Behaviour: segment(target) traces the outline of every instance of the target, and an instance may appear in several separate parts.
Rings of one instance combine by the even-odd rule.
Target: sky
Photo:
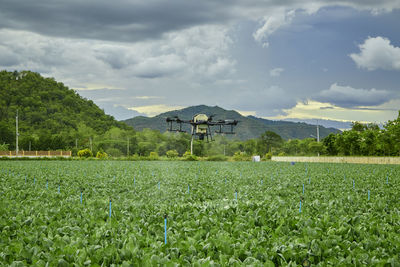
[[[38,0],[34,1],[12,0],[0,0],[0,70],[30,70],[55,79],[78,92],[82,96],[95,102],[107,113],[120,120],[140,115],[153,116],[166,111],[203,104],[237,110],[244,115],[251,115],[271,119],[318,119],[383,123],[398,117],[400,104],[400,0],[320,0],[316,1],[304,0],[145,0],[88,0],[84,1]]]

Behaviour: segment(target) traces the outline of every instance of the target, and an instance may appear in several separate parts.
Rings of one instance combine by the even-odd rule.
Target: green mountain
[[[193,106],[179,110],[170,111],[158,115],[154,117],[147,117],[139,116],[123,121],[128,125],[133,126],[135,130],[141,130],[145,128],[154,129],[164,132],[167,128],[167,124],[165,120],[168,117],[178,116],[181,119],[188,120],[198,113],[203,113],[209,115],[214,115],[214,120],[223,119],[231,119],[240,120],[239,124],[235,128],[236,133],[234,137],[244,140],[261,137],[259,136],[266,131],[271,131],[275,132],[285,139],[301,139],[308,138],[312,135],[316,136],[316,126],[304,123],[284,121],[276,121],[259,118],[252,116],[245,117],[233,110],[226,110],[217,106],[212,107],[204,105],[197,106]],[[322,138],[332,133],[337,133],[341,131],[334,128],[327,128],[320,126],[320,137]],[[190,125],[186,124],[183,128],[183,130],[190,131]]]
[[[133,129],[124,123],[116,121],[113,117],[105,114],[104,111],[91,101],[81,97],[73,90],[56,81],[52,78],[44,78],[40,74],[28,71],[16,72],[0,71],[0,145],[5,144],[9,144],[9,149],[15,149],[15,126],[17,109],[19,116],[19,145],[20,149],[28,149],[29,142],[33,150],[62,149],[74,147],[77,138],[79,143],[88,142],[89,138],[104,133],[113,127],[117,127],[123,129]]]

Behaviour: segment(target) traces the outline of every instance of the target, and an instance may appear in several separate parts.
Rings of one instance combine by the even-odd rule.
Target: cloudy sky
[[[383,122],[396,118],[400,107],[400,0],[317,0],[163,0],[85,0],[38,0],[34,1],[16,0],[0,0],[0,68],[8,70],[31,70],[53,78],[78,91],[80,95],[93,100],[108,113],[119,119],[126,119],[141,114],[152,116],[165,111],[198,104],[217,105],[227,109],[235,109],[243,114],[275,119],[293,118],[308,119],[313,118],[373,122]]]

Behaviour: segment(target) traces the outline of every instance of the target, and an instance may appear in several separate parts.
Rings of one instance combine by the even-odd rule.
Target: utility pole
[[[17,109],[16,118],[16,156],[18,156],[18,150],[19,152],[18,143],[18,138],[19,134],[18,129],[18,111]]]
[[[191,152],[191,155],[193,155],[193,138],[194,134],[193,136],[194,132],[194,126],[192,125],[191,129],[192,127],[191,135],[192,133],[190,147],[191,151],[190,149]]]
[[[127,137],[127,157],[129,157],[129,137]]]
[[[29,142],[29,151],[31,151],[31,139]]]
[[[90,144],[90,150],[92,153],[92,138],[91,137],[89,138]]]
[[[193,136],[192,134],[190,147],[191,149],[191,155],[193,155]]]
[[[78,139],[76,137],[75,142],[75,146],[77,150]]]
[[[317,142],[319,143],[320,142],[319,131],[319,122],[317,119]],[[320,154],[318,151],[318,156],[319,158]]]

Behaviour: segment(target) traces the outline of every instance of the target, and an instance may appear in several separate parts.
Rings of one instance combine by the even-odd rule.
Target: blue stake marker
[[[308,183],[310,184],[310,177],[309,175]]]
[[[261,186],[263,184],[263,180],[261,178]]]
[[[167,215],[165,215],[164,218],[164,233],[165,231],[164,238],[165,244],[167,244]]]
[[[112,202],[110,198],[109,203],[109,216],[111,219],[112,209]]]
[[[355,183],[353,178],[353,190],[355,187]]]
[[[158,189],[160,189],[160,182],[158,182]]]
[[[370,190],[368,190],[368,200],[370,200]]]
[[[34,186],[35,184],[36,178],[34,176]]]
[[[81,190],[80,198],[80,202],[82,205],[82,196],[83,194]]]
[[[225,185],[227,182],[227,180],[225,176]]]
[[[304,193],[304,188],[305,190],[304,186],[304,182],[303,185],[303,195]]]
[[[302,201],[300,200],[299,213],[301,213],[301,211]]]
[[[190,186],[188,184],[188,191],[187,191],[189,195],[190,191]]]

